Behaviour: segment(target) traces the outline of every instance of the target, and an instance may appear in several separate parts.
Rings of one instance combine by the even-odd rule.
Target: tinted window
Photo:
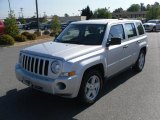
[[[92,45],[98,45],[102,44],[103,39],[105,31],[106,25],[107,24],[69,24],[69,26],[59,35],[55,41],[57,42],[73,44],[77,44]]]
[[[110,30],[108,39],[110,40],[111,38],[116,37],[123,39],[121,40],[125,39],[125,37],[124,30],[122,25],[115,25],[113,26],[112,26]]]
[[[132,23],[128,23],[124,25],[126,26],[125,27],[127,32],[128,38],[130,38],[136,36],[137,36],[136,30],[134,24]]]
[[[142,24],[140,23],[136,23],[136,26],[138,30],[139,34],[140,35],[144,34],[144,30]]]

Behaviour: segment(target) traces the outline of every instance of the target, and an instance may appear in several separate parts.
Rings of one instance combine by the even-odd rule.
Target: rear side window
[[[129,23],[125,24],[125,27],[127,32],[128,38],[130,38],[136,36],[137,36],[136,29],[135,30],[135,25],[132,23]]]
[[[138,22],[136,24],[137,30],[138,28],[139,35],[143,35],[144,34],[144,30],[142,24]]]
[[[121,40],[125,39],[125,36],[123,27],[120,23],[119,25],[113,25],[110,30],[108,39],[111,40],[111,38],[117,37],[123,39]]]

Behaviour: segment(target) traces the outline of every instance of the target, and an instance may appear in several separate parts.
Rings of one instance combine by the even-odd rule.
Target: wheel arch
[[[105,73],[104,65],[101,63],[91,66],[85,70],[83,74],[82,79],[83,81],[83,78],[87,72],[93,69],[98,70],[102,75],[102,85],[104,83],[104,79]],[[82,84],[82,81],[81,82]]]
[[[145,46],[141,48],[140,51],[144,51],[144,52],[146,56],[147,51],[147,47]]]

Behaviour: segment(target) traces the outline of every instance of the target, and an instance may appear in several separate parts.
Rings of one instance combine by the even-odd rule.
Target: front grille
[[[20,59],[21,59],[21,63],[20,63],[23,68],[27,71],[31,72],[35,74],[41,75],[48,76],[49,62],[49,60],[42,58],[40,58],[38,57],[25,54],[21,54]]]

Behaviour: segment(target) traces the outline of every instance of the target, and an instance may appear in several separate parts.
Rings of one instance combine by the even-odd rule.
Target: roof
[[[138,21],[140,20],[135,20],[121,19],[97,19],[95,20],[87,20],[75,22],[72,22],[72,24],[104,24],[111,23],[124,22],[133,22]]]
[[[159,19],[150,19],[152,20],[148,20],[151,21],[160,21]]]

